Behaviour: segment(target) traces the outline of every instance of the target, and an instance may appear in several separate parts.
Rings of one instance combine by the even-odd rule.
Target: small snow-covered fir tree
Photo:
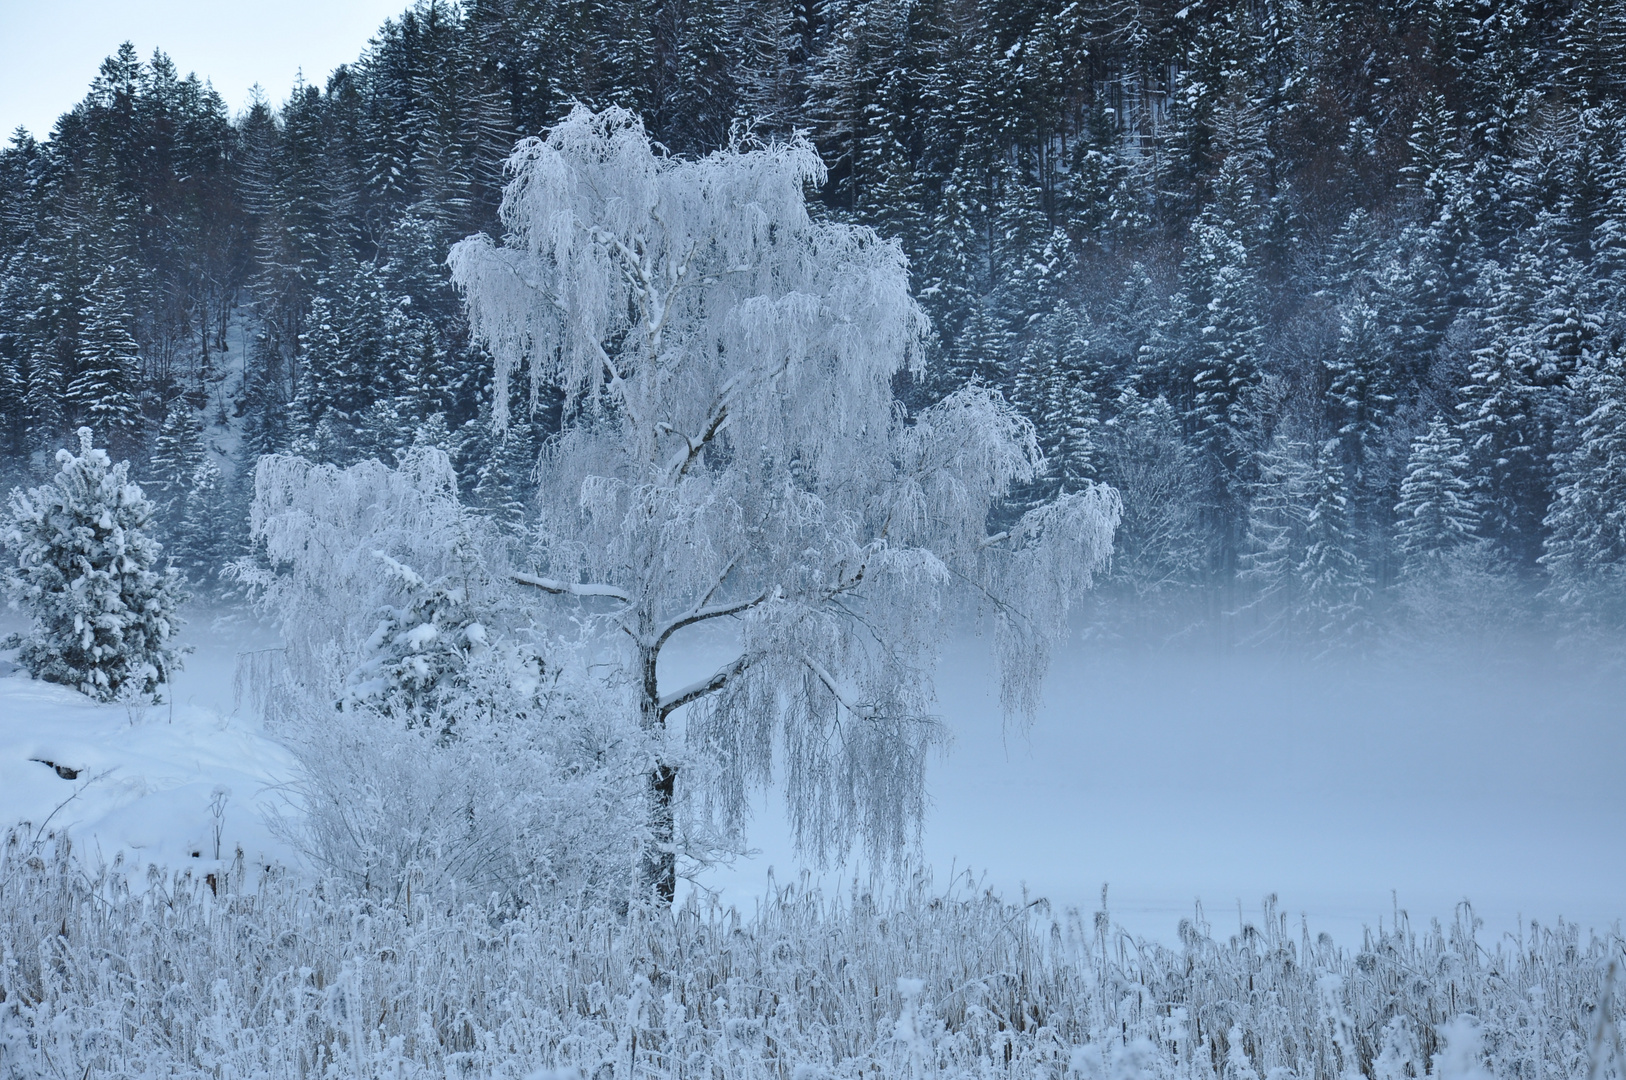
[[[61,468],[51,483],[12,494],[5,538],[17,562],[6,577],[12,603],[27,608],[33,616],[33,631],[19,638],[21,660],[34,677],[71,686],[101,700],[156,696],[180,664],[174,639],[180,623],[175,610],[184,597],[177,572],[157,569],[161,546],[151,535],[153,508],[139,486],[128,480],[128,462],[113,464],[106,451],[94,446],[89,428],[79,428],[80,453],[61,449],[56,457]]]
[[[464,675],[471,661],[490,646],[488,631],[474,607],[464,575],[450,574],[428,582],[409,566],[380,551],[375,553],[385,572],[406,593],[402,604],[383,607],[379,625],[365,646],[366,658],[350,676],[349,698],[405,722],[408,727],[426,727],[450,736],[460,710],[467,706],[469,687]]]

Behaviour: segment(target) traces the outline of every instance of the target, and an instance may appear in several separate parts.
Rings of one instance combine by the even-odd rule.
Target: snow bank
[[[240,847],[249,865],[296,864],[296,854],[271,834],[266,817],[282,808],[295,764],[288,752],[256,725],[205,705],[151,706],[102,705],[67,687],[34,681],[14,665],[0,662],[0,822],[31,822],[36,829],[69,830],[79,853],[89,861],[123,859],[135,869],[153,864],[171,868],[231,861]]]

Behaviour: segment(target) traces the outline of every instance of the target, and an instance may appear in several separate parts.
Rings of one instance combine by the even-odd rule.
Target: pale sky
[[[0,0],[0,141],[9,142],[11,132],[21,123],[39,138],[47,137],[57,117],[83,98],[101,62],[125,40],[132,41],[145,61],[157,47],[170,55],[182,77],[191,71],[213,84],[234,114],[246,104],[249,88],[258,82],[274,103],[281,104],[302,69],[307,81],[321,83],[334,67],[354,60],[384,20],[409,7],[411,0],[101,0]]]

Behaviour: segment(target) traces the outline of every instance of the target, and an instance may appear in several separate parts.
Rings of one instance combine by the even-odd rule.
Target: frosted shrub
[[[294,790],[300,810],[283,825],[314,863],[349,891],[402,903],[414,893],[425,901],[500,897],[505,904],[555,905],[565,899],[586,907],[624,907],[629,899],[642,820],[641,745],[635,729],[626,732],[613,723],[617,711],[575,695],[564,679],[535,690],[504,694],[496,667],[472,680],[491,708],[445,708],[435,728],[406,728],[397,717],[361,706],[303,723],[287,733],[304,767]]]
[[[451,466],[443,451],[422,447],[407,452],[393,469],[371,460],[343,469],[289,456],[267,456],[257,468],[252,523],[259,558],[235,568],[281,626],[288,648],[277,678],[267,715],[304,765],[285,827],[311,860],[347,887],[375,897],[502,897],[505,903],[551,903],[568,894],[593,904],[625,904],[634,853],[643,835],[645,743],[616,696],[584,675],[579,664],[556,662],[509,595],[504,544],[487,522],[460,506]]]
[[[45,1076],[524,1078],[543,1068],[564,1076],[781,1080],[788,1077],[1043,1080],[1420,1080],[1430,1073],[1442,1080],[1620,1080],[1626,1069],[1615,1047],[1622,1002],[1606,978],[1626,947],[1618,932],[1587,938],[1565,923],[1494,943],[1478,941],[1470,911],[1449,926],[1412,930],[1404,916],[1351,951],[1289,928],[1272,906],[1228,937],[1188,922],[1175,949],[1127,936],[1105,914],[1053,916],[1043,904],[1008,905],[988,893],[915,880],[888,896],[858,888],[839,900],[793,888],[776,889],[752,917],[696,902],[661,911],[635,907],[621,920],[562,905],[504,914],[500,907],[348,898],[291,878],[228,872],[215,888],[189,877],[128,882],[116,867],[87,878],[62,849],[35,853],[16,835],[0,859],[0,1078]]]
[[[162,546],[152,537],[153,507],[138,485],[128,479],[128,462],[113,464],[107,452],[94,446],[89,428],[78,429],[80,452],[58,451],[59,471],[49,484],[12,494],[3,536],[15,560],[5,579],[12,606],[23,606],[33,618],[32,631],[10,642],[21,647],[20,660],[35,678],[65,684],[105,702],[123,697],[152,698],[180,665],[174,637],[181,624],[175,609],[185,597],[178,573],[158,567]]]
[[[466,603],[484,604],[491,576],[484,568],[480,523],[465,512],[458,501],[455,472],[443,451],[429,447],[406,451],[395,469],[371,459],[343,469],[291,455],[266,455],[256,467],[249,525],[256,544],[255,559],[239,561],[232,572],[251,587],[258,603],[277,621],[286,642],[288,665],[300,686],[331,703],[343,699],[353,671],[367,657],[366,644],[378,630],[381,611],[407,600],[406,577],[390,572],[388,559],[410,569],[414,580],[460,577]]]

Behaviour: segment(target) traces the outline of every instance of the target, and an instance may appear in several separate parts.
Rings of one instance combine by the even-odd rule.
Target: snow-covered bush
[[[609,920],[564,905],[506,913],[499,907],[351,898],[294,878],[230,871],[215,889],[193,877],[127,881],[117,868],[86,876],[59,850],[35,854],[19,841],[0,851],[0,1076],[331,1077],[487,1077],[519,1080],[542,1068],[570,1077],[702,1077],[718,1080],[973,1078],[980,1080],[1424,1080],[1514,1079],[1621,1080],[1622,980],[1608,981],[1624,947],[1618,932],[1585,936],[1572,925],[1527,928],[1517,940],[1481,941],[1470,910],[1448,926],[1412,927],[1404,914],[1348,951],[1295,926],[1273,905],[1228,933],[1188,920],[1174,949],[1129,936],[1103,912],[1054,914],[1043,904],[1013,905],[974,887],[935,888],[922,877],[888,893],[858,888],[836,899],[791,886],[773,891],[752,917],[701,902]]]
[[[129,478],[127,461],[114,465],[105,450],[93,446],[91,429],[79,428],[80,452],[58,451],[59,469],[51,483],[12,493],[3,537],[15,560],[5,579],[12,606],[25,608],[33,618],[32,631],[11,641],[21,647],[20,660],[35,678],[70,685],[99,700],[157,696],[181,661],[173,639],[181,623],[175,611],[185,595],[177,572],[159,568],[161,545],[152,537],[153,505]]]
[[[582,693],[594,687],[553,673],[538,679],[482,656],[466,674],[464,702],[444,701],[431,726],[407,728],[396,715],[353,704],[342,712],[308,714],[307,721],[282,728],[303,767],[293,790],[299,810],[281,822],[290,839],[331,878],[361,895],[402,900],[410,893],[429,900],[501,898],[505,904],[555,906],[566,899],[578,907],[625,907],[631,896],[644,821],[641,771],[648,758],[636,728],[616,723],[621,712]]]
[[[342,469],[290,456],[268,456],[259,463],[251,519],[259,557],[236,568],[284,632],[287,659],[277,670],[272,718],[303,764],[294,813],[286,822],[295,842],[334,876],[372,895],[500,895],[512,902],[553,901],[565,893],[623,905],[643,827],[645,744],[613,690],[585,677],[573,654],[548,647],[510,596],[505,544],[486,519],[461,507],[450,462],[441,450],[420,446],[404,454],[395,469],[370,460]]]

